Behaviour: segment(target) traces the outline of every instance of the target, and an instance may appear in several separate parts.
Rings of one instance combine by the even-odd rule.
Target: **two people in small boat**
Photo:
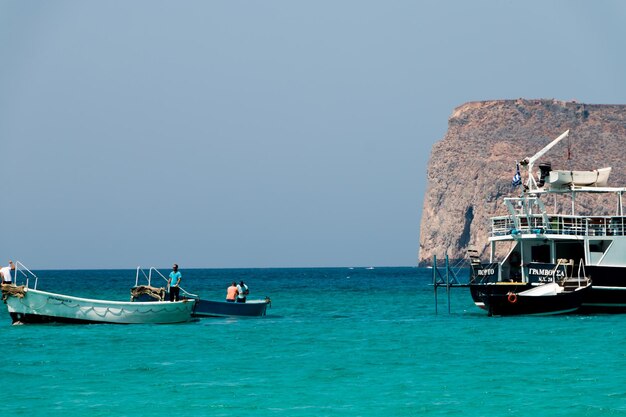
[[[0,268],[0,273],[2,280],[2,284],[5,285],[10,285],[12,282],[11,270],[15,270],[15,266],[11,259],[10,261],[9,259],[9,265],[4,267]]]
[[[180,288],[179,286],[182,278],[182,274],[178,270],[178,265],[174,264],[168,280],[169,292],[169,299],[171,302],[175,301],[179,301]]]
[[[231,286],[227,288],[227,292],[226,301],[231,302],[246,303],[246,298],[249,292],[248,286],[247,286],[242,279],[238,285],[234,280],[231,285]]]

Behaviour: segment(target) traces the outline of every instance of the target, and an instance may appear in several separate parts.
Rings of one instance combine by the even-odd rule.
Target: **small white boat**
[[[37,289],[38,277],[19,262],[16,262],[16,282],[19,273],[25,277],[25,285],[2,285],[2,296],[14,324],[37,323],[104,323],[127,324],[154,324],[177,323],[190,321],[196,300],[190,299],[173,302],[161,301],[145,302],[90,299],[71,296],[43,291]],[[28,284],[32,278],[35,283],[32,287]]]
[[[554,188],[559,188],[572,185],[577,186],[587,186],[606,187],[608,183],[608,179],[611,171],[611,167],[608,167],[589,171],[578,171],[556,170],[550,171],[548,183]]]
[[[48,323],[52,322],[65,323],[104,323],[127,324],[160,324],[185,322],[191,319],[195,300],[186,300],[174,302],[161,301],[149,302],[116,301],[89,299],[47,292],[29,288],[12,286],[14,290],[6,296],[6,305],[14,324],[21,323]],[[2,292],[5,293],[5,285]]]

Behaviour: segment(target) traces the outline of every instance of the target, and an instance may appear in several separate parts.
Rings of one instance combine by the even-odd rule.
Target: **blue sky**
[[[432,144],[443,138],[452,109],[468,101],[525,98],[553,98],[591,103],[626,103],[624,43],[626,39],[626,3],[615,1],[426,1],[38,1],[0,0],[0,174],[4,191],[0,261],[17,258],[32,268],[133,268],[139,265],[198,267],[383,266],[416,265],[427,162]]]

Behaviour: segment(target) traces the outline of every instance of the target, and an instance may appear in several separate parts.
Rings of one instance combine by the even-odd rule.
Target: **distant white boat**
[[[606,187],[608,183],[608,179],[611,171],[611,167],[608,167],[590,171],[578,171],[556,170],[550,171],[548,181],[552,188],[559,188],[570,185],[581,186],[589,186]]]

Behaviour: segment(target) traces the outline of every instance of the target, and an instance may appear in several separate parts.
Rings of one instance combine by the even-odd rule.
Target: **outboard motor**
[[[551,163],[547,162],[545,163],[539,164],[540,176],[539,180],[537,184],[538,187],[542,187],[544,186],[546,177],[548,176],[551,170]]]

